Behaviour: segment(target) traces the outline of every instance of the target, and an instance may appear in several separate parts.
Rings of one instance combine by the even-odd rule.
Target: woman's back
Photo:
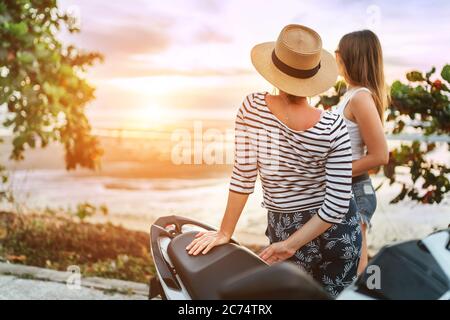
[[[236,121],[236,157],[230,189],[235,192],[252,193],[258,171],[262,182],[264,198],[264,206],[269,209],[280,212],[292,212],[320,208],[319,215],[325,220],[331,222],[337,222],[341,220],[348,209],[349,192],[351,184],[351,147],[344,121],[340,116],[331,112],[323,112],[317,122],[306,130],[298,131],[290,128],[273,114],[266,101],[264,93],[254,93],[246,97],[238,113]]]
[[[285,94],[285,93],[278,95],[271,95],[267,93],[264,97],[264,101],[271,113],[281,122],[293,131],[303,131],[312,127],[321,120],[322,114],[322,110],[309,105],[306,98],[300,97],[293,97]]]

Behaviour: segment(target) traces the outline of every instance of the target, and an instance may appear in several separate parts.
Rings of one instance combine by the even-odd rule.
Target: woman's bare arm
[[[356,123],[358,123],[361,135],[364,142],[367,147],[367,155],[360,159],[353,161],[352,174],[353,176],[357,176],[381,165],[387,164],[389,157],[387,142],[385,136],[383,126],[377,111],[375,103],[370,93],[366,92],[360,92],[350,101],[347,108],[351,113],[352,117]]]
[[[308,222],[293,234],[287,240],[288,247],[292,248],[296,250],[302,247],[316,238],[322,234],[330,228],[333,224],[323,221],[318,215],[314,215]]]
[[[295,254],[296,251],[322,234],[329,229],[332,224],[324,221],[315,214],[308,222],[284,241],[274,243],[265,249],[258,255],[269,264],[271,264],[288,259]]]
[[[201,252],[205,254],[210,251],[213,247],[224,244],[229,242],[233,234],[238,221],[249,196],[249,194],[246,194],[229,191],[227,205],[219,231],[199,232],[196,237],[186,248],[189,254],[196,255]]]
[[[228,199],[226,208],[224,216],[221,224],[220,231],[221,231],[230,238],[231,238],[233,234],[238,221],[248,199],[249,194],[243,194],[231,191],[229,191]]]

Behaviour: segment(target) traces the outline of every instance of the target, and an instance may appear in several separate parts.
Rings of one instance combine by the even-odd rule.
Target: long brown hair
[[[376,34],[369,30],[363,30],[346,34],[340,41],[337,51],[344,66],[344,76],[350,84],[360,86],[366,87],[371,90],[381,121],[384,122],[384,112],[388,104],[388,95],[385,82],[383,60],[382,50],[380,42]]]

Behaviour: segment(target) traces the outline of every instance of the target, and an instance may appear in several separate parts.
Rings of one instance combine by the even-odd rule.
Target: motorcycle
[[[214,248],[206,255],[190,256],[185,249],[199,231],[210,231],[215,229],[209,225],[187,218],[176,216],[160,217],[151,227],[150,234],[151,252],[156,269],[156,276],[151,280],[149,298],[159,298],[173,300],[207,300],[230,299],[238,300],[263,299],[327,300],[333,298],[308,274],[292,263],[284,262],[269,266],[254,253],[233,239],[229,243]],[[353,283],[338,295],[337,299],[351,300],[402,299],[439,299],[450,300],[450,228],[436,232],[421,240],[413,240],[386,246],[370,261],[366,269]]]

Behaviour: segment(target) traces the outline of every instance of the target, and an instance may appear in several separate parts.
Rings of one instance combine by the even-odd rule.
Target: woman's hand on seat
[[[220,231],[207,231],[203,232],[196,234],[195,238],[186,248],[186,249],[190,255],[198,255],[201,251],[203,255],[204,254],[208,253],[213,247],[225,244],[230,241],[230,237],[225,234],[224,232]]]
[[[280,241],[282,242],[277,242],[272,244],[266,248],[259,254],[260,258],[267,262],[269,265],[286,260],[290,258],[295,254],[296,250],[292,248],[288,245],[286,241]]]

